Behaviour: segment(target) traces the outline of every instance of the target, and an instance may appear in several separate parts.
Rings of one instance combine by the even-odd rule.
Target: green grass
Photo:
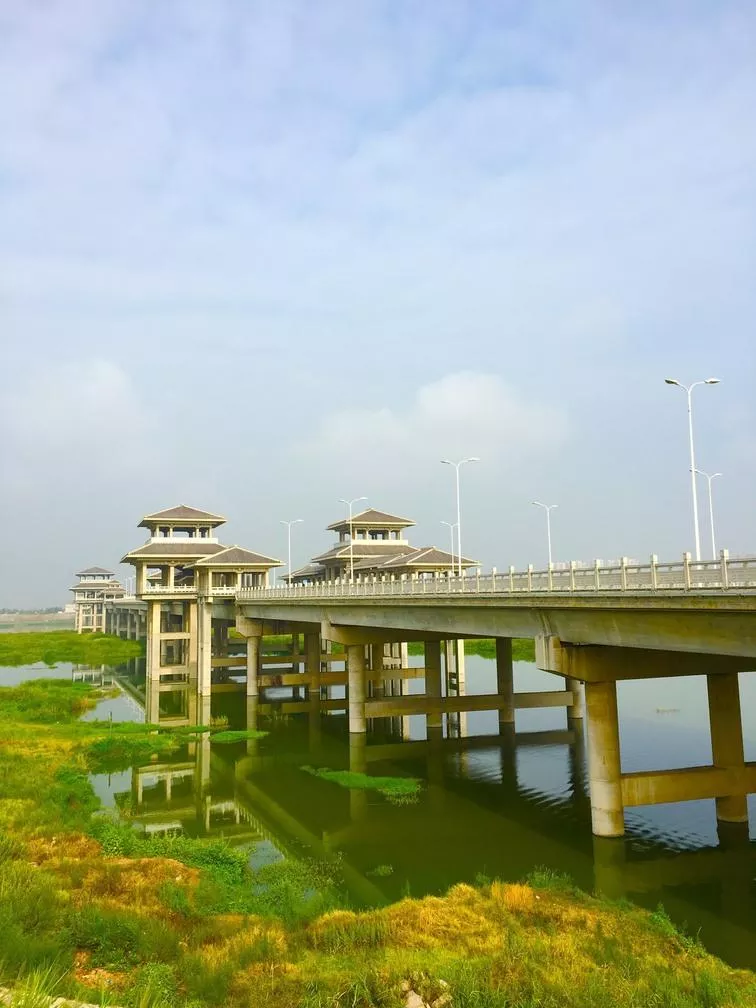
[[[347,909],[338,860],[326,863],[295,858],[251,871],[247,852],[222,841],[184,837],[142,837],[126,823],[99,811],[87,772],[92,761],[128,755],[128,745],[181,743],[187,734],[156,731],[155,726],[76,721],[81,705],[92,706],[101,694],[90,686],[53,681],[47,702],[19,687],[0,691],[0,983],[16,988],[16,1005],[41,1008],[50,995],[131,1008],[296,1008],[400,1008],[411,989],[429,1003],[448,994],[452,1008],[652,1008],[745,1008],[756,1005],[756,977],[748,971],[731,969],[677,930],[661,907],[653,912],[580,893],[569,878],[542,867],[521,885],[489,880],[477,887],[457,885],[444,895],[409,900],[360,913]],[[416,794],[417,780],[308,769],[344,787],[365,787]],[[371,875],[388,875],[389,866],[378,866]],[[104,996],[102,984],[114,983]]]
[[[464,646],[466,655],[474,655],[488,659],[495,659],[496,655],[495,641],[491,639],[466,639]],[[514,638],[512,642],[512,656],[514,661],[535,662],[535,640],[528,638]],[[408,654],[418,656],[424,654],[424,646],[422,642],[409,642],[408,647]]]
[[[51,667],[61,662],[68,662],[92,665],[116,665],[143,654],[143,643],[136,641],[124,640],[118,637],[104,634],[78,634],[73,631],[55,631],[31,633],[10,633],[0,635],[0,666],[17,666],[41,662]]]
[[[301,766],[301,770],[319,778],[336,784],[344,788],[360,790],[373,790],[378,792],[394,804],[409,804],[417,802],[421,788],[421,783],[419,779],[406,777],[372,776],[363,773],[344,770],[334,770],[326,768],[317,769],[309,766]]]

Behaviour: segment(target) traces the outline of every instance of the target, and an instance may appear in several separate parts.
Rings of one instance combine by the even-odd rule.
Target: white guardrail
[[[688,553],[682,561],[661,563],[655,556],[646,564],[631,563],[625,559],[614,565],[603,566],[599,563],[589,567],[572,562],[568,567],[534,570],[531,565],[524,571],[517,571],[511,566],[508,571],[459,577],[454,575],[366,576],[355,578],[353,582],[346,579],[283,588],[277,587],[240,589],[233,592],[239,600],[390,596],[468,594],[572,593],[623,592],[736,592],[756,590],[756,557],[731,558],[724,550],[717,561],[693,561]]]

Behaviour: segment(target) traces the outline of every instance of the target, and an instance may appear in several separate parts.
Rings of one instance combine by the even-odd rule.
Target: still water
[[[406,718],[404,742],[399,739],[397,719],[374,720],[365,749],[350,741],[343,714],[285,715],[282,710],[258,723],[269,735],[255,742],[232,745],[189,744],[166,763],[92,780],[105,805],[130,805],[132,822],[149,832],[169,830],[228,837],[232,842],[250,843],[254,864],[291,854],[341,858],[344,876],[356,904],[438,892],[459,881],[473,881],[483,875],[517,880],[540,865],[569,874],[583,889],[599,888],[654,908],[661,901],[672,918],[732,964],[756,967],[756,801],[750,800],[751,836],[739,829],[718,831],[712,800],[629,809],[624,840],[598,840],[591,835],[582,731],[568,744],[522,744],[499,734],[496,712],[470,712],[462,733],[476,739],[426,738],[424,716]],[[705,681],[700,678],[619,683],[620,723],[623,771],[667,769],[711,762]],[[424,783],[418,804],[395,806],[375,792],[349,791],[302,771],[304,765],[342,769],[364,765],[371,775],[414,776]],[[756,674],[740,676],[746,759],[756,761]],[[564,709],[517,711],[517,734],[566,728]],[[495,688],[494,662],[467,656],[467,693],[488,693]],[[515,686],[518,691],[554,689],[560,681],[527,663],[515,664]],[[125,694],[102,703],[90,716],[133,720],[145,717],[137,701]],[[214,696],[212,714],[226,714],[231,728],[246,727],[246,700],[235,693]],[[71,678],[72,667],[63,665],[51,672],[44,668],[0,669],[0,685],[39,675]],[[120,675],[138,686],[144,674],[133,666]],[[409,680],[409,692],[422,692],[422,681]],[[182,703],[178,693],[165,695],[167,705]]]

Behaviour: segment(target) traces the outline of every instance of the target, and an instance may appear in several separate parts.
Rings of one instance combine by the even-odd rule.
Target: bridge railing
[[[659,562],[655,555],[644,565],[623,558],[616,564],[604,565],[597,561],[593,566],[574,564],[537,570],[530,566],[525,571],[517,571],[512,567],[505,571],[459,576],[447,572],[431,575],[372,575],[285,587],[249,588],[235,591],[238,600],[399,596],[445,596],[451,594],[478,594],[515,595],[523,593],[549,593],[572,594],[632,592],[712,592],[756,590],[756,557],[730,558],[725,549],[715,561],[693,561],[687,553],[680,562]]]

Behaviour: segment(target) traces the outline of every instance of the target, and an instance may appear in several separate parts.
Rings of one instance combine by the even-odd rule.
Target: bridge
[[[716,561],[694,562],[687,553],[678,561],[619,562],[456,575],[434,548],[409,551],[401,529],[409,520],[370,511],[371,527],[361,533],[336,524],[340,542],[320,559],[340,565],[341,576],[328,579],[322,564],[311,578],[306,569],[283,588],[268,585],[269,570],[279,562],[262,554],[218,543],[213,531],[226,519],[182,505],[142,519],[151,539],[123,558],[137,567],[135,598],[115,600],[107,606],[107,628],[131,636],[146,628],[147,714],[152,721],[164,694],[189,686],[195,709],[215,692],[238,691],[246,696],[250,722],[272,709],[269,691],[274,686],[291,690],[287,713],[346,711],[351,735],[364,736],[373,718],[393,718],[401,726],[411,714],[424,713],[429,731],[464,736],[468,711],[497,710],[500,733],[513,733],[517,709],[546,706],[565,708],[567,731],[587,714],[588,775],[594,835],[606,837],[623,835],[625,807],[712,797],[721,822],[747,822],[747,794],[756,791],[756,765],[744,761],[738,673],[756,669],[756,558],[732,558],[723,550]],[[706,676],[713,759],[710,765],[672,771],[625,773],[621,771],[617,681],[691,675]],[[561,678],[557,689],[516,694],[513,684],[512,638],[533,638],[539,667]],[[495,640],[496,688],[485,695],[469,695],[465,688],[464,639],[481,638]],[[282,656],[264,655],[263,638],[272,633],[288,635],[292,644]],[[420,670],[408,661],[408,644],[421,644],[425,660]],[[423,676],[424,693],[407,695],[407,680]],[[391,551],[386,567],[402,573],[381,573],[375,551]],[[355,570],[352,549],[374,558]],[[414,570],[413,562],[429,564],[433,569]]]

